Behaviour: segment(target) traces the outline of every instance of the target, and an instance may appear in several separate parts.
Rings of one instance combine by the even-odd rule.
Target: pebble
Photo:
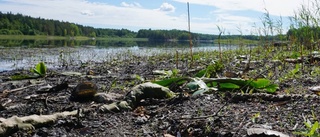
[[[137,118],[135,121],[136,124],[140,125],[145,124],[148,120],[149,119],[144,116],[140,116],[138,117]]]

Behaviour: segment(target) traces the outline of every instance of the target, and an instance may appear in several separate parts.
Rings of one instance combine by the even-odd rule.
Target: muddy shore
[[[289,136],[296,136],[293,132],[308,131],[303,121],[308,120],[312,123],[320,120],[320,98],[301,97],[278,101],[274,100],[266,100],[256,97],[232,102],[233,95],[242,91],[223,91],[192,97],[190,95],[180,96],[170,99],[147,99],[140,102],[138,106],[130,110],[115,112],[99,112],[98,107],[106,103],[98,103],[94,101],[79,102],[70,100],[71,93],[79,82],[88,81],[95,83],[98,88],[97,92],[102,92],[112,95],[111,102],[120,101],[135,86],[142,83],[159,79],[163,79],[166,77],[154,73],[155,70],[179,70],[178,76],[188,76],[192,77],[200,70],[204,68],[214,60],[219,59],[219,54],[213,53],[194,53],[197,58],[190,67],[191,61],[181,55],[178,59],[174,56],[155,56],[143,57],[133,56],[129,59],[119,61],[97,62],[91,61],[75,65],[69,65],[53,69],[48,69],[47,75],[42,78],[19,80],[11,80],[10,76],[18,74],[33,75],[28,69],[23,69],[0,72],[0,88],[1,104],[6,107],[0,109],[0,117],[9,118],[13,116],[48,115],[59,112],[78,110],[86,108],[87,110],[80,115],[61,118],[49,124],[38,126],[33,129],[11,131],[8,136],[16,137],[21,136],[71,136],[170,136],[237,136],[248,136],[248,130],[256,128],[279,132]],[[216,75],[223,78],[226,72],[239,72],[244,70],[248,71],[245,75],[237,76],[243,78],[266,77],[279,86],[279,88],[274,96],[299,94],[304,95],[316,95],[308,88],[320,85],[320,71],[316,73],[315,68],[319,67],[319,63],[304,64],[304,68],[293,74],[290,73],[296,68],[296,63],[285,62],[282,58],[278,62],[272,59],[275,53],[270,54],[263,59],[254,56],[249,60],[234,53],[226,51],[224,57],[224,69]],[[41,88],[48,85],[55,86],[67,81],[68,87],[55,92],[37,92]],[[64,72],[76,72],[81,75],[65,75]],[[178,93],[185,94],[182,88],[181,91],[173,91]]]

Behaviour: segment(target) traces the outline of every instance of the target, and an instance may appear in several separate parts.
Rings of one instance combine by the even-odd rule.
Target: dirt
[[[130,90],[134,86],[143,83],[142,78],[146,81],[151,81],[162,77],[153,73],[154,70],[171,70],[177,67],[174,57],[134,57],[129,60],[105,62],[89,62],[77,65],[64,67],[57,69],[48,69],[47,76],[43,78],[20,80],[11,80],[7,78],[15,74],[31,74],[30,70],[16,70],[0,72],[0,88],[1,104],[11,101],[5,105],[7,109],[0,109],[0,117],[7,118],[14,116],[26,116],[34,114],[41,115],[46,115],[58,112],[69,111],[86,108],[88,110],[79,116],[71,116],[60,119],[48,125],[37,126],[36,129],[13,131],[9,135],[13,137],[24,136],[42,137],[51,136],[67,137],[84,136],[168,136],[168,135],[185,137],[186,136],[218,136],[222,137],[243,136],[247,136],[247,129],[255,127],[277,131],[292,136],[294,131],[308,131],[303,122],[307,119],[312,123],[319,120],[320,106],[320,102],[319,98],[303,98],[291,99],[284,101],[267,101],[260,98],[251,98],[246,100],[236,101],[232,101],[232,96],[242,91],[225,91],[193,97],[181,89],[180,91],[174,91],[182,94],[172,99],[148,99],[144,100],[135,108],[131,110],[116,112],[100,112],[98,107],[104,104],[91,101],[80,102],[70,100],[71,93],[76,85],[82,81],[89,81],[97,84],[98,88],[98,92],[106,92],[122,96],[115,97],[115,101],[120,101]],[[274,66],[275,63],[270,60],[264,60],[259,63],[253,64],[245,77],[259,77],[273,73],[272,81],[279,85],[276,95],[291,94],[315,94],[307,88],[320,85],[318,76],[312,76],[306,72],[300,77],[287,78],[279,83],[279,79],[283,77],[284,73],[293,69],[295,64],[286,63],[281,62],[280,65],[286,65],[285,70],[280,70],[276,68],[266,68],[266,66]],[[192,68],[188,67],[187,61],[183,59],[178,63],[179,75],[186,76],[194,76],[194,74],[209,64],[210,60],[200,61],[195,61]],[[41,93],[37,92],[39,88],[48,85],[55,86],[67,81],[68,87],[55,92],[45,92]],[[246,68],[246,64],[235,67],[236,59],[225,63],[225,71],[237,72]],[[68,76],[60,74],[67,71],[81,72],[82,76]],[[221,72],[217,74],[223,76],[225,72]]]

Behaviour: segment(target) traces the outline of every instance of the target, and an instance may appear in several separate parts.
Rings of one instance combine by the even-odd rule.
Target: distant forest
[[[76,36],[99,37],[109,37],[132,38],[147,38],[152,41],[162,41],[177,40],[182,41],[189,40],[189,32],[184,30],[175,30],[177,29],[169,30],[160,30],[142,29],[137,32],[132,31],[127,29],[118,29],[100,28],[96,28],[88,26],[85,26],[73,23],[55,20],[50,19],[36,18],[20,14],[4,13],[0,13],[0,35],[39,35],[62,36],[69,36],[71,37]],[[214,40],[218,38],[218,35],[205,34],[195,33],[191,33],[193,40],[204,40],[202,41]],[[223,35],[220,39],[225,39],[240,38],[254,40],[259,40],[261,37],[253,35]],[[272,39],[269,36],[268,39]]]

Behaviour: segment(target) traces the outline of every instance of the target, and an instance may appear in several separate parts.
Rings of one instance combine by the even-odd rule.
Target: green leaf
[[[44,62],[40,62],[37,66],[37,70],[39,68],[41,74],[44,75],[46,74],[47,68]],[[38,67],[38,65],[39,65],[39,66]]]
[[[237,78],[225,78],[227,79],[221,78],[203,78],[203,79],[206,83],[208,87],[217,87],[221,90],[222,89],[237,89],[245,87],[249,87],[251,92],[252,92],[255,90],[264,91],[268,93],[275,93],[278,88],[279,87],[275,84],[269,84],[271,83],[270,80],[266,79],[259,79],[254,81],[252,80],[248,80]],[[220,86],[217,86],[218,85]]]
[[[311,128],[311,122],[308,120],[305,122],[304,123],[307,128]]]
[[[268,85],[268,86],[263,89],[265,89],[267,93],[275,93],[278,88],[278,85],[274,84],[270,84],[272,85]]]
[[[40,72],[35,68],[34,68],[30,70],[32,71],[32,72],[37,74],[40,75]]]
[[[174,83],[178,85],[180,85],[186,82],[188,80],[186,78],[182,77],[178,78],[173,78],[157,81],[152,82],[158,84],[159,84],[159,85],[167,87]]]
[[[217,87],[217,84],[219,83],[215,82],[208,82],[210,83],[206,83],[208,87]]]
[[[47,68],[44,62],[41,62],[39,63],[35,66],[36,67],[31,70],[32,72],[37,74],[41,76],[45,76],[47,69]]]
[[[217,88],[222,89],[236,89],[240,88],[240,86],[236,84],[230,83],[221,83],[218,85],[221,85]]]
[[[317,129],[318,131],[319,125],[317,120],[313,125],[309,133],[310,135],[314,135],[316,131]]]
[[[253,81],[249,84],[253,87],[259,89],[267,87],[269,84],[270,86],[270,80],[266,79],[258,79],[255,81]]]
[[[202,69],[204,70],[200,70],[195,76],[196,77],[203,77],[205,74],[207,69]]]

